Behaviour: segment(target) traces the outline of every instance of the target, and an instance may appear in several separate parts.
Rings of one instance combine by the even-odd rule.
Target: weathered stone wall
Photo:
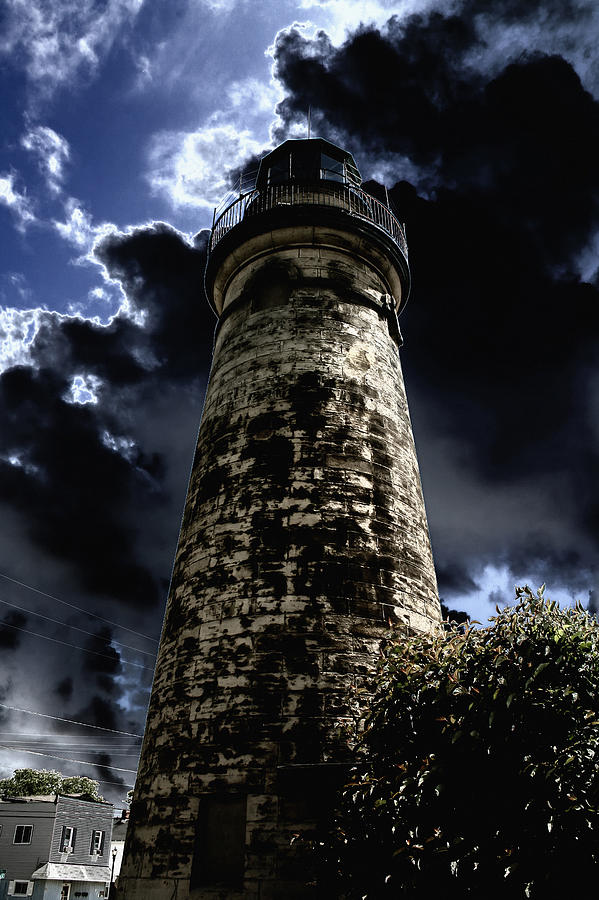
[[[118,895],[127,898],[199,898],[272,898],[309,896],[305,874],[289,843],[291,835],[317,819],[319,798],[348,757],[342,723],[350,720],[357,695],[378,659],[379,647],[391,623],[422,632],[434,628],[440,613],[420,481],[393,324],[384,305],[388,286],[368,262],[333,247],[301,246],[268,253],[240,265],[227,288],[169,598]]]

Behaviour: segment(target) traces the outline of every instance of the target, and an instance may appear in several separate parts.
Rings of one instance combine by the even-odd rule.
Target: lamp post
[[[111,853],[112,853],[112,857],[111,876],[109,892],[109,897],[114,897],[114,871],[116,859],[119,850],[115,847],[113,847]]]

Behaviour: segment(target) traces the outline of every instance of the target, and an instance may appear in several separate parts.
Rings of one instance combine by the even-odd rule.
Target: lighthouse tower
[[[254,189],[236,196],[214,222],[206,274],[206,293],[218,316],[214,355],[164,623],[118,894],[126,900],[187,900],[274,900],[312,896],[301,848],[291,838],[316,825],[348,766],[347,727],[391,625],[407,633],[433,631],[441,617],[420,479],[398,353],[401,342],[397,317],[409,294],[409,272],[404,231],[390,209],[363,191],[353,156],[324,140],[288,140],[262,159]]]

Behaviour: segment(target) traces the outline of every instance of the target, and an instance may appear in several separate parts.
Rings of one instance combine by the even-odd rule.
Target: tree
[[[99,783],[85,776],[65,776],[53,770],[16,769],[11,779],[0,780],[0,796],[14,796],[12,797],[47,795],[54,793],[73,794],[83,795],[84,799],[97,800],[103,799],[99,794]]]
[[[99,793],[99,786],[98,782],[86,776],[67,776],[63,778],[59,793],[68,794],[75,794],[80,795],[84,799],[99,800],[103,800]]]
[[[499,612],[487,629],[463,628],[430,637],[396,638],[389,647],[376,681],[375,691],[359,746],[360,761],[342,795],[334,829],[319,844],[324,864],[321,881],[329,896],[352,898],[428,898],[438,891],[446,898],[549,898],[566,895],[590,876],[595,882],[599,873],[599,623],[580,606],[564,610],[544,597],[544,587],[534,595],[529,588],[516,588],[516,605]]]

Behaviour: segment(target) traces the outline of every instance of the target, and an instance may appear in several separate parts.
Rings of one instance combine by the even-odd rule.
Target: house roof
[[[89,866],[73,864],[59,864],[47,862],[32,873],[31,878],[34,880],[40,879],[61,881],[66,880],[85,882],[110,882],[110,866]]]
[[[112,806],[113,804],[107,801],[90,798],[90,794],[84,793],[71,794],[53,793],[45,795],[16,795],[4,794],[0,796],[0,802],[9,802],[13,803],[18,802],[38,802],[57,803],[59,799],[64,800],[72,800],[80,802],[91,803],[97,805]]]

